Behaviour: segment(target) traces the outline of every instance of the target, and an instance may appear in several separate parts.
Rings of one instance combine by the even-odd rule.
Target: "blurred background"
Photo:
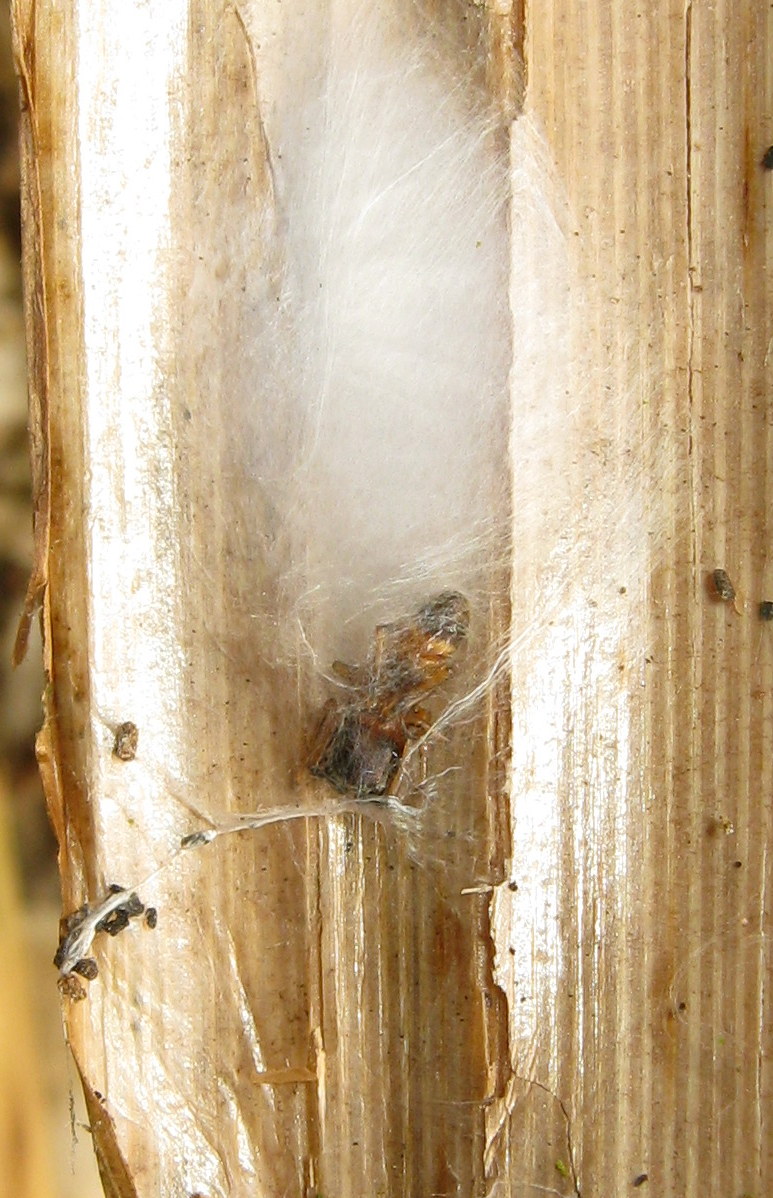
[[[0,707],[0,949],[5,965],[0,994],[0,1174],[5,1192],[15,1198],[86,1198],[102,1194],[76,1072],[64,1040],[53,956],[57,944],[60,903],[55,841],[48,821],[35,758],[34,739],[42,720],[41,699],[44,684],[37,622],[26,659],[15,671],[11,666],[11,655],[31,564],[32,526],[27,430],[24,334],[20,263],[19,168],[17,137],[18,89],[12,58],[9,13],[4,5],[0,9]]]

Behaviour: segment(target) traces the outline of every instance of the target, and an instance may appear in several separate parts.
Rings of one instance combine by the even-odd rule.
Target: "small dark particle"
[[[117,935],[129,925],[129,916],[125,908],[119,907],[112,911],[95,925],[95,932],[105,932],[112,936]]]
[[[766,170],[773,170],[773,146],[769,146],[763,155],[761,161],[761,166]]]
[[[83,1001],[86,997],[86,989],[74,973],[71,973],[59,978],[58,985],[61,993],[72,1001]]]
[[[741,869],[742,867],[742,861],[740,860],[735,860],[733,863],[733,867],[737,869]]]
[[[736,592],[727,572],[723,569],[715,569],[712,574],[712,580],[714,589],[717,597],[724,602],[732,602],[735,598]]]
[[[508,884],[508,889],[512,892],[518,892],[518,884],[514,881],[510,881]]]
[[[681,1013],[682,1012],[686,1011],[687,1007],[687,1006],[686,1002],[682,1001],[678,1004],[678,1009]]]
[[[136,893],[131,893],[125,905],[125,910],[130,917],[135,917],[143,914],[145,910],[144,905]]]
[[[113,751],[114,756],[123,761],[129,761],[134,759],[137,753],[139,730],[133,722],[125,722],[117,726]]]
[[[73,967],[73,972],[78,974],[88,980],[94,980],[98,975],[98,965],[94,958],[85,957],[77,961]]]
[[[773,601],[762,601],[759,605],[759,618],[764,621],[769,621],[773,620]]]
[[[145,921],[148,928],[155,929],[157,925],[157,909],[153,907],[147,907],[145,914]]]
[[[192,833],[187,835],[180,840],[180,848],[194,848],[202,846],[210,842],[215,837],[216,833],[210,830],[205,830]]]
[[[637,1188],[641,1186],[649,1180],[647,1173],[641,1173],[635,1177],[632,1183],[633,1187]]]
[[[128,897],[126,901],[114,909],[96,924],[95,931],[100,932],[105,932],[112,936],[117,935],[128,926],[131,918],[141,915],[145,910],[144,905],[136,894],[132,893]],[[115,894],[120,893],[124,888],[116,884],[112,884],[109,889],[110,893]]]

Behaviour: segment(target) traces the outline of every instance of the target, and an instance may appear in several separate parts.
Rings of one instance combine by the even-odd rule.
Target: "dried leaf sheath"
[[[105,1183],[114,1194],[365,1192],[391,1186],[396,1162],[405,1194],[421,1190],[441,1159],[472,1177],[482,1165],[471,1157],[469,1093],[482,1094],[485,1012],[474,984],[480,913],[458,906],[457,857],[415,877],[408,846],[395,831],[357,817],[280,825],[188,851],[142,887],[202,822],[190,811],[253,811],[314,802],[330,788],[307,773],[308,745],[324,689],[316,662],[363,658],[367,633],[450,587],[473,588],[479,653],[489,633],[488,564],[445,547],[451,477],[461,504],[492,512],[453,424],[467,425],[459,394],[501,403],[507,354],[487,343],[499,382],[488,384],[468,341],[491,320],[484,300],[474,321],[456,286],[442,284],[414,334],[437,381],[424,390],[443,417],[413,402],[417,373],[376,341],[370,353],[388,372],[381,382],[359,361],[347,373],[382,406],[381,427],[362,428],[365,466],[338,532],[316,532],[332,487],[340,510],[351,438],[336,459],[319,456],[325,411],[298,339],[310,338],[309,306],[287,236],[289,189],[304,181],[295,129],[277,113],[299,111],[297,80],[316,79],[329,34],[303,46],[289,13],[280,55],[271,28],[282,9],[200,3],[148,13],[108,4],[59,8],[57,19],[42,5],[16,12],[40,137],[26,170],[41,169],[39,259],[51,310],[47,324],[52,506],[49,578],[51,677],[48,724],[40,743],[62,847],[65,912],[99,900],[117,879],[160,913],[154,932],[134,918],[116,937],[97,936],[92,950],[99,969],[85,1001],[66,1007],[69,1034],[85,1083]],[[421,21],[400,27],[394,81],[370,90],[385,116],[376,157],[372,121],[356,133],[370,142],[371,186],[387,196],[393,136],[409,189],[397,192],[397,217],[374,210],[363,247],[415,207],[412,178],[434,202],[421,233],[406,244],[415,280],[459,260],[487,282],[505,277],[504,257],[475,245],[505,228],[501,177],[494,202],[485,201],[490,119],[465,108],[482,79],[476,47],[486,23],[471,29],[461,6],[447,10],[436,47],[426,59]],[[427,292],[377,274],[357,283],[373,340],[389,307],[410,333]],[[475,193],[480,210],[452,195],[453,222],[472,212],[475,228],[442,234],[436,206],[452,178]],[[458,327],[457,368],[427,318],[446,292]],[[425,492],[412,494],[395,472],[403,440],[418,447]],[[378,593],[404,563],[424,558],[426,544],[440,548],[438,561],[389,595]],[[484,801],[480,710],[465,730],[478,805]],[[453,1080],[451,1117],[431,1128],[438,1059]],[[458,952],[439,990],[427,927]],[[469,823],[470,787],[458,778],[443,818]],[[114,754],[116,729],[131,723],[139,734],[130,759]],[[452,737],[430,768],[459,767]],[[488,473],[504,459],[487,442],[480,463]],[[456,95],[453,62],[475,65]],[[321,569],[334,587],[308,606]],[[415,707],[424,687],[405,684],[400,694]],[[459,1037],[459,993],[473,1034]],[[336,538],[366,572],[355,579]],[[436,145],[437,189],[425,186]],[[291,419],[281,397],[310,409]],[[351,24],[341,4],[329,29]],[[501,288],[497,322],[508,313]],[[389,529],[382,522],[402,494]],[[426,1029],[424,1000],[436,1014]]]

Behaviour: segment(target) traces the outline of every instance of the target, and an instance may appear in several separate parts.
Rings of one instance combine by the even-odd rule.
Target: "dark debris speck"
[[[77,961],[73,967],[73,972],[78,974],[88,980],[94,980],[98,975],[98,967],[96,959],[87,957]]]
[[[134,759],[136,755],[138,744],[139,730],[134,723],[128,721],[120,724],[116,730],[113,752],[116,757],[123,761],[129,761]]]
[[[735,588],[727,572],[723,569],[717,568],[712,573],[711,577],[714,590],[717,598],[724,602],[732,602],[735,598],[736,593]]]

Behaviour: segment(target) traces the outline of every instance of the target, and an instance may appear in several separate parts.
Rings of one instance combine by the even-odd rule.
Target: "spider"
[[[428,599],[412,616],[376,627],[373,646],[364,667],[351,667],[337,661],[333,670],[350,688],[342,703],[331,699],[324,708],[309,760],[310,773],[327,780],[339,793],[352,793],[361,798],[386,794],[393,783],[409,743],[427,731],[431,722],[418,701],[441,685],[452,672],[457,651],[467,635],[470,616],[469,602],[459,592],[447,591]]]

